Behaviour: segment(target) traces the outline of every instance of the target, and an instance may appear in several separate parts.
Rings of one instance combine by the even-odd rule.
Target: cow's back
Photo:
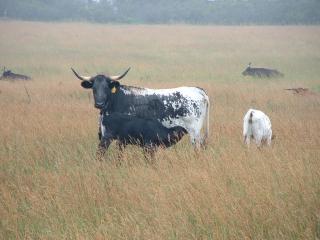
[[[193,118],[201,116],[201,107],[208,97],[202,89],[195,87],[183,87],[168,89],[148,89],[132,88],[126,87],[122,93],[118,95],[118,100],[114,101],[113,105],[109,106],[109,113],[116,112],[132,115],[143,118],[155,119],[161,122],[166,122],[168,127],[177,126],[172,121],[173,119],[184,118],[188,118],[188,116],[192,116]]]

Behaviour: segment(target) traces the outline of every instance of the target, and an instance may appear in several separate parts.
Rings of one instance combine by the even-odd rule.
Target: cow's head
[[[93,77],[89,76],[82,76],[78,74],[75,70],[71,68],[71,69],[76,76],[76,77],[82,81],[81,84],[82,87],[87,89],[92,87],[93,91],[94,99],[95,103],[95,107],[99,109],[103,109],[106,105],[108,101],[111,98],[112,94],[116,94],[121,84],[117,81],[121,79],[129,72],[130,68],[129,68],[121,75],[115,76],[97,75]]]
[[[251,68],[251,62],[250,62],[247,67],[242,73],[242,75],[246,76],[250,74]]]
[[[12,71],[11,70],[7,70],[3,72],[3,76],[6,77],[8,77],[12,75]]]
[[[3,77],[7,77],[11,75],[12,74],[11,70],[6,70],[6,67],[3,67],[3,71],[2,75]]]

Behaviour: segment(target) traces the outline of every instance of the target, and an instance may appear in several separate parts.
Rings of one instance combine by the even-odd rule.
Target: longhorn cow
[[[203,89],[196,87],[182,87],[167,89],[154,89],[134,87],[120,84],[119,80],[123,78],[128,72],[130,68],[125,71],[122,75],[114,76],[109,76],[101,74],[94,76],[81,76],[75,70],[71,68],[76,77],[81,80],[81,87],[93,90],[94,102],[95,107],[101,110],[101,114],[109,115],[113,113],[121,113],[147,119],[153,119],[159,121],[165,128],[180,127],[185,129],[189,135],[191,143],[198,148],[204,144],[209,132],[209,109],[210,105],[209,98]],[[206,126],[204,135],[200,133],[205,122]],[[100,116],[100,129],[103,127]]]

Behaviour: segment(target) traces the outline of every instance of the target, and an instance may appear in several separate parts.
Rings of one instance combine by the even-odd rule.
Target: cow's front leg
[[[97,159],[100,161],[102,161],[103,156],[104,158],[105,153],[110,145],[112,141],[112,139],[108,138],[102,138],[98,146],[97,153]]]
[[[149,163],[153,164],[155,160],[154,161],[155,157],[156,147],[154,146],[145,146],[144,148],[143,146],[143,151],[145,160],[148,164]]]
[[[121,165],[121,162],[123,158],[123,154],[126,147],[126,144],[122,142],[119,141],[118,144],[118,149],[117,156],[118,164]]]
[[[101,142],[102,137],[102,133],[101,124],[103,119],[103,115],[101,111],[100,114],[98,124],[98,137]]]

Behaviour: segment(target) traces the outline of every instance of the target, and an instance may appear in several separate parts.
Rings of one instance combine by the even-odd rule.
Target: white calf
[[[244,142],[249,145],[250,143],[250,138],[254,139],[256,144],[257,144],[259,148],[263,143],[267,143],[269,146],[271,143],[272,135],[271,122],[268,116],[261,111],[253,109],[249,109],[245,116],[244,115],[243,124],[243,132]]]

